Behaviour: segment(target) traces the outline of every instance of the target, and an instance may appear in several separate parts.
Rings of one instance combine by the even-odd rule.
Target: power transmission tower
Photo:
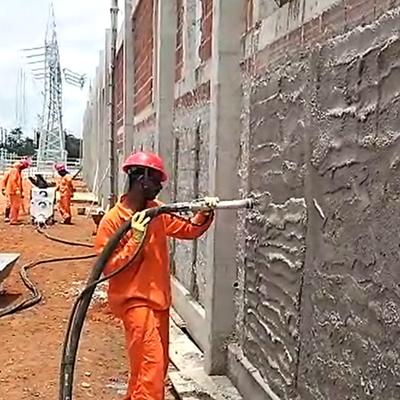
[[[46,33],[45,46],[44,98],[43,113],[42,119],[43,123],[39,138],[38,161],[38,166],[43,166],[51,162],[66,161],[65,140],[63,128],[62,113],[62,76],[60,64],[60,57],[56,29],[55,19],[53,6],[51,5],[50,15]]]
[[[40,119],[41,123],[39,137],[39,146],[37,155],[38,165],[40,169],[44,168],[55,162],[66,161],[67,155],[65,148],[65,140],[63,126],[62,103],[62,75],[60,63],[60,56],[58,44],[54,11],[53,5],[51,3],[49,18],[47,27],[44,47],[37,47],[23,50],[27,53],[28,64],[32,66],[32,73],[35,80],[44,82],[43,101],[42,115]]]
[[[30,67],[32,77],[36,82],[40,82],[44,88],[41,94],[43,98],[43,104],[42,115],[39,116],[39,141],[37,157],[39,168],[43,169],[55,162],[66,161],[67,155],[65,144],[65,134],[63,124],[62,101],[62,81],[64,73],[65,83],[78,87],[82,89],[85,85],[86,81],[86,75],[80,75],[68,69],[61,70],[60,59],[56,28],[54,9],[53,4],[51,4],[44,46],[23,49],[27,63]]]

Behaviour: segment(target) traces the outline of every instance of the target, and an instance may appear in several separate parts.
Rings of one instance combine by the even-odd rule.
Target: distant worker
[[[22,159],[14,164],[9,173],[5,189],[5,193],[9,200],[10,206],[10,225],[17,225],[20,211],[24,197],[22,171],[30,166],[30,160],[26,159]]]
[[[6,188],[9,177],[10,171],[8,171],[10,170],[6,171],[3,177],[1,187],[2,194],[5,198],[4,218],[5,223],[10,221],[10,202],[9,198],[6,193]]]
[[[29,215],[30,203],[31,198],[30,198],[32,187],[30,180],[27,178],[23,178],[23,190],[24,196],[21,207],[22,213],[25,215]]]
[[[123,171],[128,174],[128,192],[122,196],[114,207],[101,219],[95,242],[96,253],[101,253],[109,239],[125,221],[130,219],[132,229],[121,241],[113,256],[106,266],[104,273],[108,275],[128,263],[147,232],[143,250],[138,259],[119,274],[109,280],[108,301],[112,312],[123,321],[125,330],[126,342],[130,365],[130,376],[126,400],[164,400],[165,384],[169,360],[169,312],[171,301],[168,237],[180,239],[196,239],[206,232],[213,220],[214,211],[197,213],[191,220],[168,214],[158,216],[151,221],[145,217],[144,209],[160,205],[156,198],[162,188],[162,183],[168,179],[162,160],[155,154],[139,152],[128,157],[123,166]],[[218,205],[218,198],[206,198],[210,211]]]
[[[58,211],[60,212],[63,224],[71,224],[72,220],[71,203],[72,198],[75,190],[72,182],[72,178],[67,170],[65,165],[61,163],[55,164],[55,168],[60,177],[61,177],[57,186],[57,190],[59,190],[60,194],[60,198],[58,204]]]

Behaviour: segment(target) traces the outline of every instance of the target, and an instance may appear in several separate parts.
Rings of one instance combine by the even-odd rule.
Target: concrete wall
[[[131,21],[143,36],[124,36],[125,40],[141,42],[141,52],[124,50],[124,154],[138,148],[163,152],[172,177],[168,189],[172,200],[187,200],[210,193],[228,197],[254,196],[260,201],[254,212],[220,213],[207,238],[194,242],[172,242],[172,281],[174,305],[187,322],[188,329],[204,352],[207,372],[227,373],[247,400],[399,399],[400,351],[397,339],[399,314],[398,269],[398,178],[398,77],[400,2],[392,0],[294,0],[281,2],[273,0],[177,0],[175,18],[155,0],[147,27],[140,26],[140,18]],[[96,119],[104,109],[99,80],[92,92],[85,117],[85,175],[91,182],[93,173],[87,170],[107,147],[105,123]],[[159,70],[171,54],[177,59],[173,71]],[[137,0],[127,19],[144,6]],[[146,86],[149,79],[152,83],[146,97],[139,88]],[[173,100],[172,121],[164,119]],[[139,101],[143,105],[129,118],[129,113]],[[176,42],[171,40],[171,26],[176,26]],[[169,76],[176,76],[174,85],[165,82]],[[159,10],[166,20],[160,21]]]
[[[396,79],[397,59],[400,53],[398,24],[399,12],[394,3],[365,1],[321,2],[293,1],[282,7],[263,11],[263,19],[246,38],[242,139],[244,146],[241,161],[242,191],[252,193],[260,199],[260,205],[240,228],[244,234],[238,236],[238,257],[237,328],[236,343],[230,345],[230,374],[247,399],[327,399],[350,398],[365,399],[396,399],[400,393],[396,383],[399,379],[398,362],[400,355],[396,340],[400,304],[396,292],[398,254],[392,250],[398,245],[397,227],[384,222],[390,214],[397,215],[396,177],[398,137],[397,107],[399,86]]]
[[[182,61],[178,56],[176,60],[176,68],[181,70],[177,78],[175,87],[174,138],[175,150],[174,159],[177,174],[173,177],[176,191],[175,200],[184,201],[206,196],[208,192],[208,151],[210,120],[210,67],[208,50],[201,50],[205,47],[211,46],[211,33],[209,24],[211,20],[210,7],[209,1],[197,2],[193,0],[177,1],[177,11],[181,10],[181,14],[177,21],[178,27],[177,33],[182,32],[182,38],[177,41],[177,51],[182,41],[183,47]],[[206,238],[191,242],[177,242],[174,247],[175,261],[174,276],[183,287],[190,293],[193,300],[204,308],[207,263],[206,256]],[[205,338],[199,338],[199,335],[193,332],[198,342],[203,344]]]
[[[109,51],[102,50],[99,54],[99,64],[97,68],[95,77],[92,82],[89,92],[89,97],[85,114],[82,136],[83,138],[83,172],[85,180],[89,188],[97,194],[101,205],[106,207],[109,194],[109,179],[108,175],[109,159],[109,110],[107,105],[109,97],[109,76],[108,72],[109,58]],[[109,49],[110,32],[106,30],[105,39],[105,49]]]

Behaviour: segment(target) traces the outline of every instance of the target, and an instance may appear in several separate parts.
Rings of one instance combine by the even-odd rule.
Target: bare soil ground
[[[40,304],[30,309],[14,315],[0,319],[0,400],[53,400],[58,398],[58,380],[60,355],[66,324],[74,298],[86,280],[93,261],[89,260],[54,264],[45,264],[30,272],[30,276],[40,288],[44,297]],[[122,398],[123,388],[128,376],[124,345],[124,336],[121,323],[110,314],[103,296],[104,288],[97,296],[89,313],[81,342],[77,369],[75,379],[75,393],[74,400],[94,399],[99,400],[116,400]],[[0,308],[28,295],[27,290],[20,282],[18,271],[20,266],[28,262],[49,257],[78,255],[92,253],[90,249],[69,246],[52,242],[37,233],[32,226],[27,224],[28,218],[24,217],[25,225],[11,226],[5,224],[1,215],[0,228],[0,252],[14,252],[21,253],[21,259],[4,285],[5,293],[0,294]],[[91,241],[94,225],[90,218],[76,216],[72,226],[56,225],[48,230],[53,235],[77,241]],[[167,400],[175,399],[168,393]]]

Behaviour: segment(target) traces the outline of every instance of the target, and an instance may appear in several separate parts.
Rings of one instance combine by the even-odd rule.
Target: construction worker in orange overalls
[[[123,171],[128,174],[129,184],[128,192],[122,196],[114,207],[101,219],[95,242],[96,253],[100,253],[108,241],[125,220],[131,220],[131,231],[123,238],[103,272],[107,275],[129,262],[146,234],[144,246],[137,260],[109,281],[108,298],[109,305],[114,314],[122,320],[125,330],[126,343],[130,366],[130,376],[127,395],[124,400],[164,400],[165,384],[169,360],[169,312],[171,301],[168,237],[180,239],[196,239],[206,232],[213,220],[214,211],[198,213],[191,219],[185,219],[174,215],[164,214],[150,220],[145,217],[144,209],[160,205],[156,198],[167,178],[162,160],[156,154],[139,152],[128,157],[123,166]],[[218,198],[205,198],[209,208],[214,209],[218,203]]]
[[[29,214],[30,202],[30,195],[32,187],[32,185],[28,178],[23,178],[23,190],[24,196],[21,207],[22,211],[22,212],[24,215],[28,215]]]
[[[10,172],[11,171],[6,171],[3,177],[2,182],[1,188],[2,194],[5,198],[4,220],[5,222],[9,222],[10,210],[10,203],[9,198],[6,193],[6,188]]]
[[[72,220],[71,204],[71,200],[73,196],[75,190],[72,182],[72,178],[69,174],[64,164],[59,163],[55,165],[55,168],[60,177],[61,177],[57,186],[57,190],[59,190],[60,194],[60,198],[58,204],[58,211],[60,212],[63,224],[71,224]]]
[[[18,224],[18,219],[20,211],[24,197],[23,188],[23,184],[22,171],[30,166],[30,161],[27,159],[23,159],[20,161],[16,162],[9,172],[9,174],[6,185],[5,193],[9,200],[10,204],[10,224],[14,225]]]

